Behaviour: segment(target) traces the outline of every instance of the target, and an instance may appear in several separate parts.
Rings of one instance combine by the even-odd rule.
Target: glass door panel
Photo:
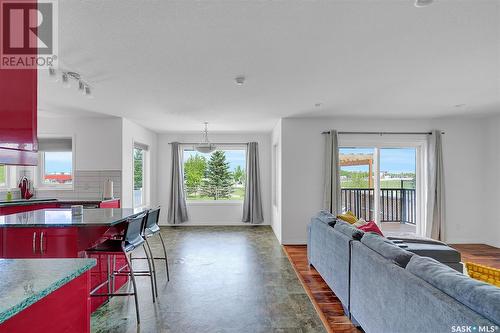
[[[351,211],[359,218],[363,218],[366,220],[373,220],[375,216],[374,197],[375,171],[374,173],[375,148],[340,148],[339,152],[340,170],[341,186],[342,208],[344,212]]]

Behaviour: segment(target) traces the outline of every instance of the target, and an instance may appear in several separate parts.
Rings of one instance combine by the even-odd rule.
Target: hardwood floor
[[[289,258],[298,276],[328,332],[362,332],[355,327],[344,313],[340,300],[337,297],[323,280],[319,274],[314,268],[309,266],[307,260],[307,249],[305,245],[289,245],[284,247],[285,252]]]
[[[307,260],[307,250],[306,245],[289,245],[284,248],[298,276],[311,300],[323,323],[329,332],[362,332],[354,327],[346,315],[345,317],[340,301],[323,280],[319,274],[314,268],[309,266]],[[455,244],[451,246],[461,252],[463,262],[471,262],[489,266],[495,268],[500,268],[500,249],[495,247],[482,244]]]
[[[462,262],[470,262],[474,263],[488,266],[494,268],[500,269],[500,248],[495,247],[483,244],[451,244],[451,246],[460,252],[462,256]]]

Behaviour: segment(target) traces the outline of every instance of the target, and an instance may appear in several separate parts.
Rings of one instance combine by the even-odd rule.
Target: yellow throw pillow
[[[351,224],[357,223],[358,219],[351,211],[349,211],[344,214],[337,215],[337,219],[338,218],[342,220]]]

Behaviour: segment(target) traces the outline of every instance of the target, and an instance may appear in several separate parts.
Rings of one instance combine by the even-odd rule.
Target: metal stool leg
[[[134,297],[136,309],[137,324],[139,325],[140,323],[139,307],[137,293],[138,295],[137,288],[135,278],[131,262],[126,254],[125,255],[126,260],[130,271],[130,275],[132,282],[134,290]]]
[[[154,286],[156,294],[156,297],[158,297],[157,280],[157,279],[154,256],[148,241],[146,236],[145,238],[145,242],[151,258],[151,262],[154,276]]]
[[[162,236],[161,231],[159,232],[158,233],[159,237],[162,244],[163,249],[165,258],[166,269],[167,277],[167,281],[169,281],[169,273],[168,260],[167,253],[164,241]]]
[[[143,249],[146,255],[149,269],[149,274],[151,282],[151,287],[153,303],[155,303],[155,297],[154,278],[153,274],[154,275],[150,260],[149,254],[145,245],[143,243]]]

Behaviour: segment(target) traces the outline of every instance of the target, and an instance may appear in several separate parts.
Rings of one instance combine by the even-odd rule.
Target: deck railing
[[[385,188],[380,190],[380,218],[381,222],[396,222],[416,224],[416,194],[415,189]],[[366,220],[374,220],[374,189],[350,188],[341,190],[342,202],[342,206],[345,211],[349,210]]]

